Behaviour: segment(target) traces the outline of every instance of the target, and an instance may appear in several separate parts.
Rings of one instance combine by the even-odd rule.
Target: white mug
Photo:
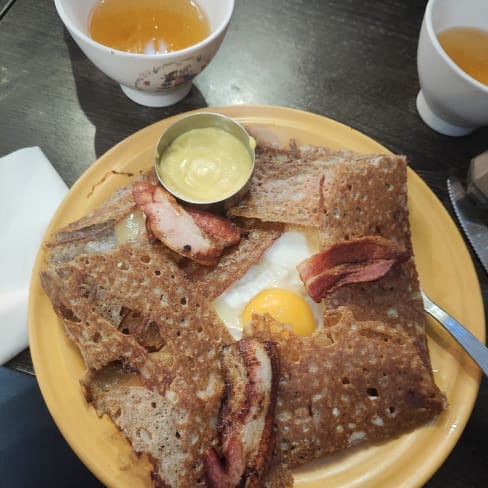
[[[417,59],[420,88],[417,98],[417,109],[424,122],[436,131],[449,136],[460,136],[468,134],[478,128],[488,125],[488,87],[465,73],[448,55],[441,46],[437,37],[440,32],[452,27],[471,27],[488,31],[488,0],[429,0],[424,14],[418,46]]]

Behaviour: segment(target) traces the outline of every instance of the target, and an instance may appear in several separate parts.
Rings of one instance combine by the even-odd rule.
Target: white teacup
[[[417,109],[424,122],[436,131],[449,136],[460,136],[465,135],[480,127],[488,125],[488,87],[465,73],[448,55],[440,45],[437,36],[440,32],[452,27],[472,27],[488,31],[488,0],[430,0],[427,5],[420,33],[417,56],[419,80],[421,89],[417,97]]]
[[[183,99],[191,90],[192,79],[206,67],[213,58],[221,45],[233,12],[234,0],[197,0],[198,6],[206,13],[210,26],[210,35],[202,41],[185,49],[161,54],[141,54],[125,52],[110,48],[95,41],[89,36],[88,29],[90,12],[100,0],[55,0],[56,9],[65,26],[77,44],[91,61],[108,76],[120,84],[123,91],[130,99],[142,105],[154,107],[169,106]]]

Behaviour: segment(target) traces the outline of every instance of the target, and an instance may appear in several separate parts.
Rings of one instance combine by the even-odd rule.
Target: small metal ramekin
[[[241,124],[226,116],[217,113],[203,112],[199,112],[182,117],[167,128],[161,136],[156,146],[155,155],[155,171],[158,178],[163,187],[180,201],[207,209],[220,209],[225,210],[236,204],[245,194],[248,190],[255,163],[255,145],[253,140]],[[164,179],[160,172],[160,161],[165,151],[175,139],[184,133],[194,129],[208,128],[210,127],[223,130],[232,135],[242,142],[249,153],[251,160],[251,167],[248,175],[241,187],[236,190],[233,194],[224,196],[212,201],[199,201],[180,194],[172,188]]]

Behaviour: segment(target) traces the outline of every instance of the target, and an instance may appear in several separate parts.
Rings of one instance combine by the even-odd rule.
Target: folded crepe
[[[221,454],[223,448],[219,428],[226,389],[221,353],[234,341],[210,303],[252,266],[288,225],[314,228],[320,234],[322,247],[366,236],[380,236],[411,250],[407,205],[405,157],[379,155],[367,156],[319,147],[299,146],[292,142],[287,149],[258,144],[256,166],[248,196],[227,213],[241,228],[241,243],[226,250],[217,265],[209,268],[189,261],[148,238],[143,217],[134,200],[129,183],[98,209],[56,233],[47,245],[51,252],[40,279],[71,340],[77,345],[88,369],[82,381],[86,399],[93,404],[99,415],[107,413],[138,453],[144,453],[152,460],[154,484],[164,486],[207,486],[207,454],[210,448]],[[362,442],[393,438],[431,420],[445,408],[446,400],[435,384],[431,369],[415,264],[412,257],[373,282],[349,283],[325,296],[324,327],[307,337],[296,337],[289,327],[263,315],[255,315],[244,331],[245,337],[276,344],[279,374],[271,453],[268,475],[255,485],[251,478],[242,479],[243,486],[291,486],[292,480],[288,468]],[[141,178],[154,182],[154,175],[150,171]]]

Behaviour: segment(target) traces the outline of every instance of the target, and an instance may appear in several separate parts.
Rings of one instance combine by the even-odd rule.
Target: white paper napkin
[[[67,187],[38,146],[18,150],[0,159],[0,365],[9,360],[28,346],[27,317],[28,292],[32,268],[45,230],[55,210],[67,192]]]

